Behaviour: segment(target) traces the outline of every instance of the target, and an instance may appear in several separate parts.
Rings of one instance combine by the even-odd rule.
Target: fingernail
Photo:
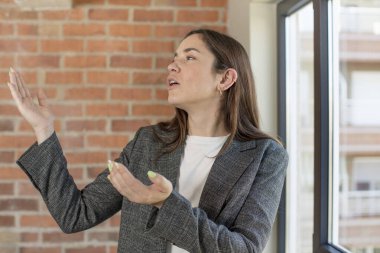
[[[108,175],[107,178],[109,180],[111,180],[110,175]]]
[[[108,161],[108,168],[111,173],[112,171],[112,163],[109,159]]]
[[[14,73],[15,71],[11,66],[10,69],[10,73]]]
[[[153,178],[157,177],[156,176],[156,173],[152,171],[148,171],[147,173],[148,177]]]

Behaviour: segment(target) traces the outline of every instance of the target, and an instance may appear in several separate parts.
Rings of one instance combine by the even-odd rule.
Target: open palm
[[[13,98],[16,103],[17,107],[21,114],[32,127],[35,132],[37,136],[38,142],[40,143],[49,136],[51,135],[54,130],[53,121],[54,117],[48,106],[47,102],[47,98],[43,90],[39,89],[37,96],[38,103],[34,100],[29,91],[27,87],[26,87],[20,74],[15,71],[11,68],[9,73],[10,77],[10,81],[8,84]]]

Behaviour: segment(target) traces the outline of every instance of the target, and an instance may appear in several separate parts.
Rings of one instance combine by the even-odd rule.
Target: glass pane
[[[334,116],[334,125],[336,140],[334,154],[335,186],[334,201],[336,208],[333,217],[333,243],[344,247],[352,252],[374,253],[379,251],[380,245],[380,96],[380,1],[354,1],[342,0],[333,6],[334,15],[339,26],[335,27],[336,42],[338,54],[337,60],[337,70],[334,99],[335,107],[339,108]]]
[[[287,113],[287,148],[290,158],[290,162],[288,168],[287,181],[286,212],[287,216],[286,225],[286,252],[291,253],[312,253],[313,215],[313,187],[314,173],[313,169],[314,159],[314,104],[313,37],[313,13],[312,4],[309,4],[286,19],[286,43],[287,47],[286,57],[287,61],[286,65]]]

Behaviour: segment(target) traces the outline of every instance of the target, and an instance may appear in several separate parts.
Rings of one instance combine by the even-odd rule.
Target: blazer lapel
[[[220,211],[223,206],[224,202],[230,191],[245,170],[252,161],[253,159],[251,152],[243,152],[246,150],[252,149],[256,147],[256,141],[242,142],[234,141],[224,154],[217,157],[212,167],[202,192],[199,207],[206,211],[210,219],[215,220]]]

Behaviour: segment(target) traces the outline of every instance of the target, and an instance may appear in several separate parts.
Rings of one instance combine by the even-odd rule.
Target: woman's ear
[[[229,68],[224,72],[222,80],[220,82],[218,89],[221,91],[225,91],[229,89],[232,85],[234,85],[238,77],[237,72],[236,70],[232,68]]]

